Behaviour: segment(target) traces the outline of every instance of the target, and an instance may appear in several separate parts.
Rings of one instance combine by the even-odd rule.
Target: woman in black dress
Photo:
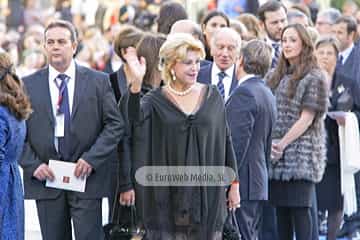
[[[325,126],[327,134],[327,163],[324,176],[322,180],[316,187],[318,203],[318,207],[320,211],[328,211],[327,228],[327,240],[335,240],[343,217],[343,197],[341,191],[341,180],[340,157],[339,148],[338,125],[344,125],[343,121],[339,119],[338,121],[327,116],[325,120]],[[325,71],[327,78],[329,93],[329,98],[330,102],[329,111],[360,111],[359,104],[356,100],[358,86],[354,82],[344,76],[340,76],[336,71],[337,57],[339,53],[338,43],[334,38],[326,37],[318,41],[315,46],[316,50],[316,56],[320,66]],[[343,101],[345,94],[349,94],[346,102]]]
[[[204,55],[203,45],[188,34],[174,34],[168,38],[160,50],[160,63],[162,71],[162,78],[166,85],[148,93],[140,100],[140,92],[145,70],[145,59],[136,57],[134,49],[128,48],[125,58],[132,68],[131,87],[128,101],[129,119],[135,127],[133,142],[132,158],[136,169],[145,166],[208,166],[229,167],[236,172],[236,162],[229,132],[226,124],[224,103],[215,86],[204,85],[196,82],[197,75],[200,67],[200,60]],[[226,215],[226,194],[224,186],[182,186],[178,187],[170,186],[144,186],[136,183],[136,206],[146,231],[146,239],[186,239],[207,240],[222,239],[222,230]],[[228,188],[228,206],[234,209],[239,206],[240,200],[238,182],[234,182]]]
[[[136,50],[137,55],[146,58],[146,71],[143,80],[141,95],[144,95],[151,90],[160,86],[161,82],[160,72],[158,69],[158,56],[160,48],[166,39],[164,35],[160,34],[156,34],[146,33],[138,44]],[[120,204],[128,206],[134,204],[135,199],[134,184],[134,180],[132,174],[133,166],[131,159],[131,126],[126,118],[125,119],[127,132],[123,140],[118,146],[119,164],[119,176],[117,188],[119,195],[119,200]],[[121,112],[126,116],[127,108],[127,102],[122,98],[121,98],[118,105]],[[128,92],[128,87],[124,89]]]
[[[273,134],[272,160],[269,169],[270,186],[269,190],[271,203],[276,206],[278,229],[280,240],[286,240],[293,239],[294,229],[297,240],[308,240],[312,238],[312,219],[310,209],[312,205],[312,197],[315,191],[315,184],[321,180],[325,167],[326,152],[325,145],[325,132],[323,118],[324,114],[327,109],[327,93],[325,77],[322,71],[318,66],[314,53],[314,48],[309,33],[301,24],[293,24],[288,26],[283,30],[281,38],[282,53],[278,64],[273,73],[268,76],[268,83],[275,95],[277,104],[278,114]]]

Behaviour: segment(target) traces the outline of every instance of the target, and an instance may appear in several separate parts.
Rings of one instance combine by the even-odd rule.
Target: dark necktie
[[[272,46],[274,50],[274,54],[271,65],[271,68],[275,68],[278,62],[280,55],[280,45],[277,43],[273,43]]]
[[[219,80],[217,84],[217,86],[221,96],[222,96],[224,100],[225,96],[225,92],[223,80],[226,77],[226,73],[224,72],[219,72],[218,74],[218,78]]]
[[[55,82],[59,90],[59,94],[57,104],[57,115],[65,114],[64,115],[64,137],[59,137],[58,140],[58,151],[60,155],[61,159],[61,160],[68,161],[70,160],[70,146],[69,142],[70,138],[69,134],[70,132],[70,117],[69,96],[68,91],[67,84],[70,78],[66,75],[64,74],[60,74],[56,77]]]
[[[340,64],[340,66],[343,65],[343,59],[344,59],[342,55],[340,53],[338,59],[338,64]]]

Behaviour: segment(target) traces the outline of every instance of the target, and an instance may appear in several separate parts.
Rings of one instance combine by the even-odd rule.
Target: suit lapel
[[[204,84],[211,84],[211,74],[212,64],[207,64],[209,65],[206,65],[200,68],[200,69],[197,81]]]
[[[234,69],[232,77],[232,80],[230,88],[229,95],[231,95],[234,90],[235,90],[238,85],[238,80],[236,78],[236,65],[234,65]]]
[[[126,76],[124,70],[124,66],[122,65],[119,70],[117,76],[118,76],[117,79],[120,92],[121,96],[122,96],[126,93],[127,89],[127,81]]]
[[[43,106],[45,114],[49,119],[52,127],[56,126],[55,125],[54,112],[53,114],[52,103],[50,94],[49,79],[49,68],[46,68],[42,70],[44,71],[39,72],[40,76],[39,75],[39,80],[37,88],[39,93],[40,103]],[[41,94],[44,93],[44,95]]]
[[[82,97],[84,97],[86,92],[86,86],[87,86],[86,82],[87,78],[87,74],[84,72],[82,67],[79,67],[76,63],[76,67],[75,78],[76,78],[75,85],[74,93],[73,106],[71,115],[71,119],[73,120],[75,116],[78,109],[78,107]]]

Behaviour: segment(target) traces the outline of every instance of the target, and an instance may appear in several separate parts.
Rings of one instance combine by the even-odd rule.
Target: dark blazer
[[[340,89],[345,89],[342,91],[348,91],[351,96],[353,100],[353,104],[351,109],[348,109],[356,115],[359,122],[360,122],[360,87],[356,80],[347,77],[338,72],[335,72],[332,83],[331,92],[329,111],[338,111],[344,109],[339,109],[338,102],[341,94]],[[336,121],[327,116],[325,120],[325,125],[327,132],[327,164],[339,165],[340,163],[339,141],[338,134],[338,125]]]
[[[109,75],[110,77],[111,86],[115,95],[115,99],[117,103],[118,103],[122,95],[123,96],[127,90],[127,81],[124,70],[124,66],[122,65],[119,69],[118,71],[114,72]]]
[[[212,67],[214,63],[210,62],[212,63],[205,64],[201,67],[197,78],[197,81],[204,84],[211,84],[212,82],[212,78],[211,80],[212,74]],[[236,70],[234,67],[234,71],[231,85],[230,90],[230,94],[229,94],[230,96],[236,87],[237,87],[238,83],[237,79],[236,78]]]
[[[210,64],[212,64],[212,62],[204,59],[205,60],[201,60],[200,63],[200,68],[202,68]]]
[[[119,143],[117,148],[117,152],[118,166],[116,166],[118,169],[117,189],[116,190],[117,193],[125,192],[134,188],[134,182],[133,175],[134,175],[131,158],[132,127],[129,122],[127,118],[127,106],[126,101],[124,101],[122,97],[128,94],[127,80],[125,74],[123,64],[119,70],[110,74],[110,80],[111,84],[118,106],[119,110],[122,114],[124,119],[125,127],[125,133],[123,139]],[[151,87],[143,84],[141,91],[141,96],[145,95],[149,91],[151,90]]]
[[[336,70],[338,76],[344,76],[348,78],[353,79],[360,78],[357,76],[359,72],[360,56],[360,44],[356,43],[354,43],[354,47],[349,56],[346,60],[344,64],[339,64],[339,62],[337,63]]]
[[[257,77],[253,77],[240,84],[230,97],[226,104],[227,119],[232,135],[233,144],[237,159],[238,172],[240,181],[240,190],[241,200],[268,200],[268,180],[267,163],[270,159],[271,147],[271,139],[272,131],[276,118],[276,107],[275,98],[264,82],[262,78]]]
[[[259,7],[259,3],[258,0],[248,0],[246,1],[247,3],[247,12],[251,13],[255,15],[256,15]]]
[[[76,78],[72,111],[71,116],[71,135],[72,155],[71,162],[76,162],[79,158],[83,158],[93,167],[93,171],[87,180],[85,193],[75,193],[81,198],[88,199],[105,197],[109,195],[110,178],[108,174],[111,162],[109,158],[110,154],[116,147],[124,132],[123,125],[123,119],[117,108],[107,75],[81,66],[76,65]],[[24,171],[24,176],[25,198],[30,199],[54,199],[60,194],[61,190],[45,187],[45,182],[39,181],[32,176],[34,172],[41,163],[48,163],[48,159],[60,159],[54,145],[54,131],[55,121],[52,110],[48,79],[49,69],[44,68],[31,75],[24,78],[25,87],[30,98],[33,110],[31,117],[27,121],[27,136],[23,152],[20,163]]]

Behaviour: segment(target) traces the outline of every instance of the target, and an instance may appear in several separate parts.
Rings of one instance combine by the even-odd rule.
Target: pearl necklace
[[[189,94],[195,86],[195,84],[193,84],[187,89],[183,91],[178,91],[172,88],[170,84],[167,85],[169,91],[174,94],[180,96],[184,96]]]

